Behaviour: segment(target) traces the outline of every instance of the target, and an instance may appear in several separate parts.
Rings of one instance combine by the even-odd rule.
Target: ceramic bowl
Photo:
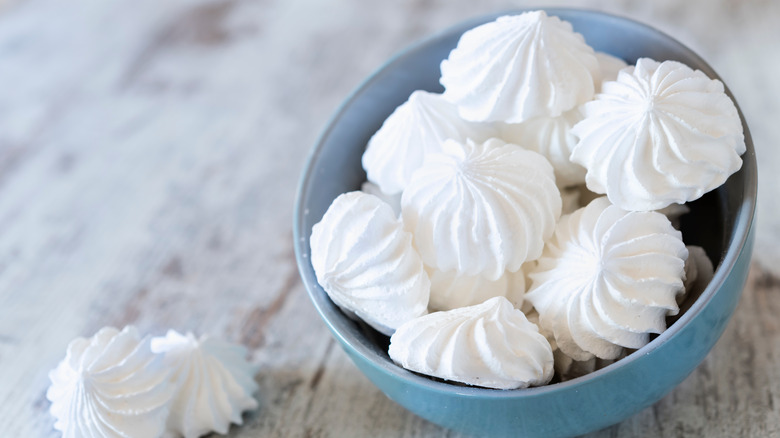
[[[570,436],[600,429],[625,419],[659,400],[695,369],[720,337],[734,310],[746,280],[752,249],[757,176],[754,149],[745,125],[747,149],[741,170],[728,179],[725,185],[691,204],[692,213],[683,216],[682,227],[685,243],[703,246],[717,268],[711,283],[678,320],[646,346],[614,364],[586,376],[541,387],[506,391],[461,386],[427,378],[396,366],[387,354],[388,338],[346,317],[330,300],[318,284],[310,260],[309,236],[313,225],[319,221],[333,199],[343,192],[358,190],[366,177],[361,165],[361,156],[369,139],[386,117],[416,89],[441,92],[439,67],[463,32],[508,12],[467,21],[402,52],[373,74],[350,96],[333,117],[314,148],[300,182],[294,218],[295,248],[300,275],[313,303],[327,326],[360,370],[390,398],[419,416],[446,427],[482,436]],[[632,64],[640,57],[680,61],[717,79],[718,75],[701,58],[680,43],[651,27],[623,18],[592,11],[565,9],[547,9],[548,14],[567,19],[595,50],[607,52]]]

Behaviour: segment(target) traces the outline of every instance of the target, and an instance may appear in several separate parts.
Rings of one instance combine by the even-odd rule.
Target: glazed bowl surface
[[[374,73],[343,103],[314,146],[300,182],[294,214],[295,251],[301,277],[313,303],[328,328],[360,370],[390,398],[416,414],[442,426],[480,436],[571,436],[597,430],[621,421],[661,399],[695,369],[722,334],[736,306],[746,280],[752,251],[757,178],[755,153],[747,126],[742,117],[747,147],[742,166],[722,187],[689,204],[692,212],[682,217],[682,229],[685,243],[703,246],[716,267],[714,278],[700,296],[692,298],[689,309],[663,333],[626,358],[586,376],[541,387],[505,391],[455,385],[412,373],[394,364],[387,354],[388,338],[341,313],[318,284],[310,260],[309,240],[312,226],[320,220],[333,199],[343,192],[358,190],[366,178],[360,160],[367,143],[388,115],[417,89],[441,93],[439,65],[466,30],[504,15],[521,13],[525,10],[514,10],[466,21],[403,51]],[[650,27],[631,20],[594,11],[546,8],[547,13],[570,22],[595,50],[606,52],[633,64],[638,57],[680,61],[715,78],[720,78],[704,60],[674,39]]]

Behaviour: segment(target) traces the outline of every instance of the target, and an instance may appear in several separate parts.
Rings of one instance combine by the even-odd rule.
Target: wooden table
[[[230,437],[267,437],[458,436],[412,415],[382,395],[361,375],[335,343],[314,311],[299,280],[292,252],[291,221],[296,184],[309,149],[340,101],[387,58],[410,43],[464,19],[522,4],[497,1],[414,1],[388,2],[292,0],[224,1],[196,0],[0,0],[0,437],[57,436],[45,397],[49,370],[55,367],[72,337],[93,335],[101,326],[134,324],[147,334],[162,335],[168,328],[209,334],[246,345],[259,368],[259,410],[245,416],[245,426],[231,428]],[[757,254],[744,296],[725,334],[702,365],[664,400],[623,423],[592,436],[779,436],[780,430],[780,219],[778,200],[780,117],[778,73],[780,69],[780,6],[774,1],[678,1],[638,2],[591,1],[588,6],[636,18],[668,32],[699,52],[719,71],[736,95],[751,126],[759,156],[761,178]]]

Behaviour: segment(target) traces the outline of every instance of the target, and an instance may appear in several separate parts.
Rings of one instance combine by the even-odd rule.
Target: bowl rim
[[[316,281],[311,282],[311,265],[307,248],[302,248],[301,242],[305,242],[303,220],[306,212],[306,190],[310,185],[314,166],[322,151],[322,145],[347,110],[369,87],[388,73],[394,65],[414,52],[449,37],[455,32],[461,32],[505,15],[512,15],[535,10],[543,10],[549,15],[574,15],[594,16],[616,22],[626,23],[662,37],[677,45],[684,54],[709,68],[708,76],[723,81],[707,62],[692,50],[671,36],[644,23],[625,17],[593,9],[581,8],[532,7],[509,9],[464,20],[409,45],[397,52],[359,84],[340,105],[327,122],[325,128],[317,139],[307,159],[297,190],[293,216],[293,228],[295,256],[300,275],[309,296],[317,311],[332,333],[341,343],[397,379],[421,386],[429,391],[472,398],[520,398],[540,396],[586,385],[649,354],[659,348],[669,339],[677,335],[687,323],[703,310],[726,281],[729,274],[734,270],[742,250],[747,246],[755,216],[757,193],[757,166],[753,142],[743,114],[736,100],[728,88],[724,86],[736,107],[742,122],[746,151],[742,156],[742,166],[737,172],[745,172],[742,202],[735,216],[732,237],[728,242],[721,263],[717,266],[712,279],[696,301],[674,324],[644,346],[625,357],[601,369],[567,381],[527,388],[511,390],[501,390],[472,386],[466,386],[435,380],[408,370],[380,356],[352,336],[347,336],[340,326],[346,324],[347,317],[343,315],[331,315],[332,311],[323,307],[324,301],[329,299]],[[318,295],[311,288],[319,288],[322,293]]]

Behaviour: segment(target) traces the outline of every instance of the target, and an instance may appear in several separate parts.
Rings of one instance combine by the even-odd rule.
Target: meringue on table
[[[103,328],[90,339],[77,338],[68,345],[66,357],[49,375],[52,383],[45,396],[52,402],[50,412],[56,418],[55,429],[61,431],[63,438],[154,438],[163,434],[170,405],[175,388],[169,381],[171,371],[163,364],[162,357],[152,352],[149,336],[142,338],[135,327],[129,326],[120,331],[112,327]]]
[[[650,333],[662,333],[666,328],[665,316],[677,314],[676,296],[683,291],[684,266],[688,253],[680,233],[663,214],[655,212],[629,212],[611,204],[607,198],[602,197],[569,215],[562,217],[542,256],[529,274],[533,284],[525,296],[539,313],[539,324],[543,331],[552,333],[559,349],[574,360],[583,361],[593,358],[614,359],[620,356],[624,348],[639,349],[648,342]]]
[[[334,200],[320,221],[313,226],[310,242],[311,248],[311,261],[318,281],[333,302],[351,316],[355,315],[379,331],[389,336],[399,326],[409,320],[426,313],[429,298],[430,282],[420,257],[412,245],[412,235],[403,229],[403,225],[390,206],[375,196],[360,192],[350,192],[341,195]]]
[[[465,384],[497,389],[513,389],[547,384],[553,376],[553,357],[550,345],[535,325],[528,321],[522,311],[516,309],[505,297],[494,297],[478,305],[429,314],[412,320],[401,326],[391,338],[389,356],[400,366],[419,373]]]
[[[170,414],[167,421],[167,431],[170,436],[182,436],[186,438],[195,438],[214,431],[221,434],[227,433],[231,423],[242,424],[242,412],[258,408],[258,403],[252,395],[259,388],[254,379],[255,369],[245,359],[246,351],[243,347],[205,336],[198,339],[191,332],[184,335],[170,329],[166,336],[153,338],[151,342],[152,351],[164,356],[164,364],[172,370],[172,379],[177,389],[172,402]]]

